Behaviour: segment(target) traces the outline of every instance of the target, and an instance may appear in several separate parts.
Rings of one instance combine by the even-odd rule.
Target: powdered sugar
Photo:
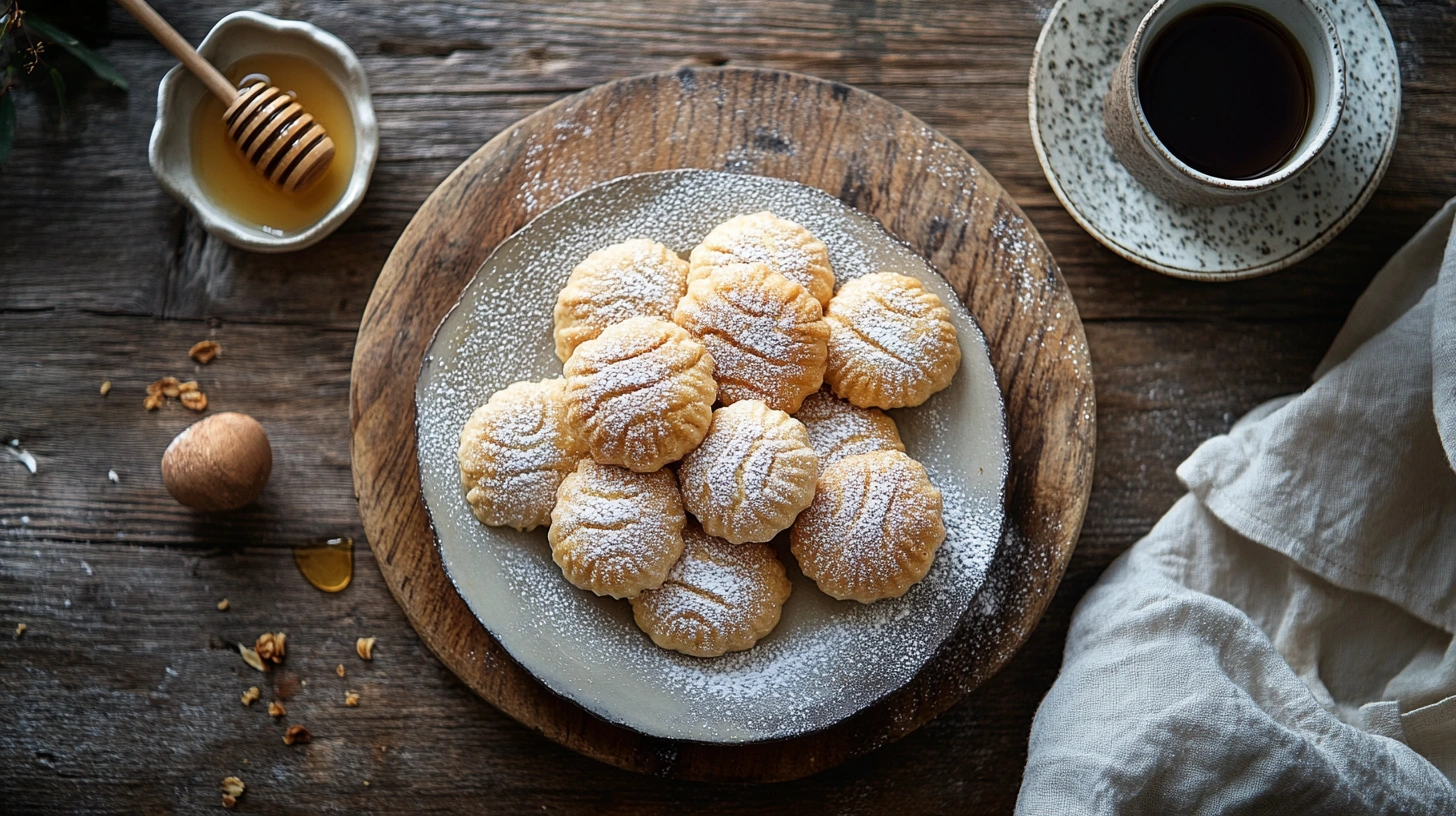
[[[1006,452],[1000,398],[981,334],[943,279],[872,221],[817,190],[773,179],[696,170],[631,177],[603,185],[556,206],[503,244],[481,270],[437,335],[418,386],[419,460],[426,503],[436,528],[446,569],[465,600],[511,655],[549,687],[602,717],[657,736],[718,742],[739,742],[781,738],[833,724],[908,682],[967,613],[995,554],[1002,523]],[[892,411],[910,455],[923,463],[943,496],[946,537],[926,578],[898,599],[866,605],[831,600],[800,574],[782,536],[774,544],[794,586],[778,628],[752,649],[704,660],[659,649],[633,624],[629,605],[572,588],[562,580],[543,534],[480,526],[465,509],[454,459],[454,438],[474,407],[512,381],[555,375],[561,369],[552,349],[552,306],[570,270],[594,250],[630,238],[650,236],[682,254],[729,216],[768,210],[802,224],[826,244],[840,282],[875,271],[895,271],[919,278],[949,305],[966,359],[950,386],[917,408]]]

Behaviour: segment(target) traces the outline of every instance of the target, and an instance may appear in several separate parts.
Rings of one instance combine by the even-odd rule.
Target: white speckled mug
[[[1217,206],[1248,200],[1286,183],[1312,164],[1333,137],[1345,105],[1346,67],[1335,24],[1313,0],[1243,0],[1235,4],[1267,14],[1286,28],[1308,58],[1313,93],[1310,121],[1296,147],[1281,164],[1263,175],[1246,179],[1224,179],[1198,171],[1174,155],[1154,133],[1139,97],[1138,76],[1149,46],[1172,21],[1197,8],[1232,5],[1225,0],[1158,0],[1143,18],[1116,67],[1103,106],[1104,127],[1115,156],[1137,180],[1157,195],[1172,202],[1203,206]]]

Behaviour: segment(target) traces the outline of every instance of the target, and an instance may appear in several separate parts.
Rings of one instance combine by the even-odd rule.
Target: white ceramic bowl
[[[149,145],[149,162],[162,188],[195,212],[209,233],[233,245],[258,252],[286,252],[308,247],[330,234],[354,212],[365,195],[378,153],[378,128],[365,72],[356,55],[338,38],[309,23],[276,19],[250,10],[227,15],[215,25],[197,49],[203,57],[222,69],[245,56],[256,54],[282,54],[302,57],[321,67],[346,97],[353,119],[356,150],[349,184],[339,201],[322,219],[306,229],[282,235],[272,234],[238,218],[213,203],[201,189],[193,173],[191,149],[191,125],[195,108],[209,91],[180,63],[164,76],[158,90],[157,116]]]

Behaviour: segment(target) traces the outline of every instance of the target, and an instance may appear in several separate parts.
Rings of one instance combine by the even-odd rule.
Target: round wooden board
[[[390,254],[366,308],[355,351],[351,387],[352,470],[366,534],[391,591],[424,641],[467,685],[507,714],[572,750],[632,771],[709,781],[772,781],[802,778],[904,736],[942,712],[999,670],[1030,635],[1056,588],[1077,540],[1090,492],[1095,440],[1095,402],[1086,342],[1075,305],[1043,241],[1000,185],[964,150],[908,113],[874,95],[840,84],[791,73],[725,68],[650,75],[612,82],[559,101],[499,133],[452,173],[424,203]],[[633,173],[698,167],[778,177],[817,187],[871,216],[928,260],[959,292],[987,335],[1006,406],[1012,460],[1007,490],[1008,525],[985,585],[955,633],[908,686],[830,729],[775,743],[723,746],[652,739],[607,723],[549,691],[511,659],[459,598],[444,571],[421,495],[415,436],[414,383],[433,331],[483,261],[501,241],[547,208],[593,185]]]

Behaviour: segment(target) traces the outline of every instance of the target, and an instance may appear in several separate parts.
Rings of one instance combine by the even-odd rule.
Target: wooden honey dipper
[[[229,135],[258,172],[287,193],[302,190],[320,177],[332,162],[336,151],[334,143],[323,126],[299,105],[292,95],[261,80],[242,88],[236,87],[208,62],[144,0],[116,0],[150,33],[208,87],[227,107],[223,119]]]

